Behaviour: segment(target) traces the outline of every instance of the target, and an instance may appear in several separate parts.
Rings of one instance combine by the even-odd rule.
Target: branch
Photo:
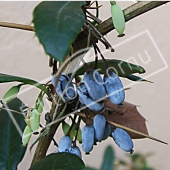
[[[32,161],[31,165],[32,165],[40,160],[47,155],[46,154],[46,153],[52,140],[55,133],[57,129],[60,124],[60,122],[58,122],[52,126],[51,127],[51,128],[48,134],[44,136],[40,139],[35,151]],[[56,95],[53,99],[52,105],[51,106],[50,115],[51,119],[52,119],[54,111],[55,111],[56,103],[55,101],[59,100],[58,99],[58,98]],[[61,108],[59,105],[59,113],[61,109]]]
[[[42,137],[39,141],[35,151],[34,154],[32,161],[31,166],[34,164],[39,161],[46,156],[46,153],[52,140],[53,140],[54,135],[57,129],[60,124],[60,122],[58,122],[52,126],[48,134]]]
[[[24,113],[18,112],[18,111],[6,108],[0,107],[0,110],[10,111],[11,112],[19,114],[24,116]]]
[[[0,26],[3,27],[12,28],[26,30],[30,31],[34,31],[33,26],[27,25],[18,24],[14,23],[2,22],[0,22]]]
[[[153,9],[169,2],[169,1],[143,1],[139,2],[134,4],[135,5],[130,6],[123,10],[126,22],[140,15]],[[114,28],[112,21],[112,20],[111,16],[110,18],[106,20],[97,26],[97,29],[104,35],[113,30]],[[34,30],[33,26],[28,25],[16,24],[17,23],[0,22],[0,26],[3,27],[19,29],[31,31],[35,31]]]
[[[123,10],[125,18],[126,23],[127,22],[132,19],[136,17],[153,9],[169,2],[169,1],[141,1],[139,2],[134,4],[130,6]],[[100,33],[104,35],[108,33],[114,29],[114,28],[111,16],[110,18],[106,20],[100,24],[96,27]],[[81,49],[86,48],[87,38],[87,36],[82,33],[81,33],[73,44],[74,50],[77,51]],[[98,40],[94,37],[93,36],[94,41],[96,41]]]
[[[125,18],[125,20],[126,22],[136,17],[153,9],[169,2],[170,1],[141,1],[137,3],[136,3],[131,6],[130,6],[123,10]],[[99,31],[100,32],[104,35],[108,33],[114,29],[113,22],[112,23],[112,19],[110,16],[110,18],[104,21],[104,22],[97,26],[97,28]]]

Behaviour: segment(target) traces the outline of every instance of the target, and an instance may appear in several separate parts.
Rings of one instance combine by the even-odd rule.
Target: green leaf
[[[127,78],[127,75],[137,73],[141,74],[146,72],[144,68],[140,66],[130,63],[120,60],[110,59],[106,59],[109,66],[109,70],[114,72],[119,75],[118,76]],[[98,70],[100,74],[105,74],[106,72],[106,68],[104,63],[103,60],[98,60],[98,69],[100,70]],[[85,70],[84,66],[80,66],[82,67],[78,69],[77,74],[78,75],[83,75],[85,71]],[[89,62],[88,65],[92,68],[95,62],[93,61],[91,62]]]
[[[77,156],[73,154],[67,153],[54,153],[56,154],[51,154],[42,159],[38,162],[33,165],[29,170],[61,170],[84,170],[85,166],[82,160]]]
[[[87,167],[86,167],[85,170],[98,170],[93,168]]]
[[[102,165],[101,170],[113,170],[114,168],[115,156],[113,148],[110,146],[108,146],[105,151],[103,159],[103,161]]]
[[[23,82],[21,83],[32,85],[42,90],[43,91],[47,92],[47,91],[44,86],[44,85],[41,84],[34,80],[26,78],[20,77],[17,76],[4,74],[0,73],[0,83],[16,82]]]
[[[143,81],[151,83],[154,83],[151,81],[147,80],[135,75],[130,75],[132,74],[126,76],[126,78],[128,78],[129,80],[136,81],[140,81],[138,82]]]
[[[76,38],[80,32],[82,28],[85,21],[85,17],[83,12],[81,8],[82,5],[86,5],[84,1],[75,1],[77,2],[71,1],[46,1],[42,2],[34,9],[33,16],[34,29],[38,38],[40,42],[43,46],[47,54],[56,59],[56,60],[63,61],[67,54],[69,53],[71,44]]]
[[[21,161],[25,153],[26,149],[27,148],[22,147],[22,140],[21,136],[22,134],[20,134],[13,122],[13,119],[18,124],[18,128],[20,128],[21,132],[20,130],[21,133],[23,132],[26,125],[25,121],[24,120],[24,116],[19,114],[10,112],[3,109],[1,109],[0,114],[0,169],[3,170],[16,170],[17,168],[18,163]],[[17,98],[16,98],[7,104],[8,108],[16,111],[21,112],[20,108],[24,105],[23,104],[22,101]]]

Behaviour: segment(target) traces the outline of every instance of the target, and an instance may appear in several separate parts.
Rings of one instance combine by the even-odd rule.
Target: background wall
[[[131,85],[131,90],[126,91],[126,101],[139,105],[138,109],[140,112],[147,120],[147,125],[150,135],[158,138],[170,143],[170,137],[169,133],[170,127],[170,109],[169,104],[170,88],[170,80],[169,76],[170,70],[168,66],[170,62],[169,54],[170,50],[169,46],[170,42],[170,21],[169,17],[170,5],[168,4],[157,8],[130,21],[126,25],[126,36],[121,38],[117,38],[117,34],[115,30],[108,34],[106,38],[115,46],[116,52],[112,53],[108,52],[104,55],[107,57],[128,60],[132,62],[136,61],[145,68],[146,68],[147,72],[143,77],[147,76],[148,79],[155,83],[140,83],[130,84],[131,82],[127,80],[122,80],[125,86]],[[19,30],[0,27],[0,73],[11,74],[31,78],[40,81],[46,79],[50,79],[51,71],[48,65],[48,58],[33,32]],[[148,139],[134,140],[135,148],[135,152],[145,153],[152,152],[155,154],[148,159],[151,166],[158,170],[166,170],[169,168],[170,148],[169,146]],[[0,21],[24,24],[30,24],[32,19],[32,11],[38,2],[21,2],[0,2]],[[86,164],[95,167],[100,167],[103,154],[106,146],[110,144],[114,147],[117,157],[124,159],[126,154],[115,145],[112,139],[109,139],[96,146],[89,156],[83,155]],[[21,89],[23,90],[19,96],[28,106],[32,107],[34,103],[39,91],[34,88],[28,89],[29,85]],[[100,18],[104,20],[110,17],[110,6],[109,2],[100,2],[103,6],[101,9]],[[29,167],[33,154],[28,151],[18,169],[26,169]],[[4,95],[7,90],[15,83],[11,83],[7,84],[0,84],[0,99]],[[135,2],[117,2],[123,9]],[[57,132],[56,136],[57,140],[63,135],[62,132]],[[51,146],[48,153],[54,152],[57,149]],[[140,55],[144,61],[139,58]],[[46,103],[46,109],[49,109]],[[33,137],[30,141],[34,141]],[[139,36],[142,32],[143,34]]]

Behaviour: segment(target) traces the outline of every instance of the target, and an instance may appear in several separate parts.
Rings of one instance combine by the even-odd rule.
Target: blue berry
[[[103,86],[103,82],[102,78],[98,72],[94,70],[91,71],[87,73],[85,71],[84,76],[84,78],[83,79],[87,87],[88,92],[90,96],[93,100],[98,100],[105,97],[106,93],[104,88]]]
[[[95,132],[95,142],[97,142],[101,141],[104,134],[105,129],[106,121],[105,117],[103,115],[99,115],[99,114],[95,116],[93,120],[93,125]]]
[[[116,144],[123,150],[127,152],[133,153],[133,142],[131,138],[128,133],[124,130],[120,128],[115,128],[117,129],[113,130],[111,134]]]
[[[65,90],[66,87],[70,79],[65,73],[62,73],[60,77],[57,85],[56,90],[57,95],[63,99],[63,101],[72,101],[70,100],[74,99],[75,95],[74,87],[72,81],[70,84],[67,89],[66,93],[63,95],[62,95],[64,90]],[[53,76],[51,80],[53,85],[54,86],[55,86],[56,78],[56,76]]]
[[[90,97],[88,92],[86,92],[85,88],[86,88],[84,83],[82,83],[80,87],[77,87],[77,92],[79,96],[80,100],[81,103],[84,104],[90,109],[94,111],[98,111],[96,112],[103,110],[104,106],[104,102],[101,102],[99,103],[95,101]]]
[[[102,136],[102,140],[106,140],[109,136],[111,132],[111,130],[110,125],[106,123],[103,137]]]
[[[83,151],[87,154],[89,154],[90,151],[92,151],[94,142],[94,130],[93,126],[84,126],[82,130],[82,147]]]
[[[77,147],[73,147],[69,148],[69,153],[75,154],[76,155],[82,159],[81,151],[80,151],[79,147],[75,146]]]
[[[123,85],[120,79],[115,73],[111,72],[109,72],[109,77],[108,75],[104,75],[103,81],[104,79],[104,85],[106,92],[107,93],[110,100],[113,104],[120,105],[122,104],[125,98],[125,93],[123,87]]]
[[[72,144],[72,141],[69,136],[63,136],[60,140],[58,146],[57,152],[68,152],[68,151]]]

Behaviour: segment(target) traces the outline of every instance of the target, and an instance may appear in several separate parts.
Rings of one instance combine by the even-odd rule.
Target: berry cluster
[[[93,145],[106,139],[110,136],[114,139],[115,143],[124,151],[132,153],[133,151],[133,143],[131,138],[127,132],[121,128],[117,128],[111,129],[110,125],[107,122],[104,115],[104,100],[106,95],[112,103],[121,106],[125,98],[125,94],[122,83],[120,79],[114,72],[108,71],[102,78],[100,74],[95,70],[89,70],[84,73],[83,81],[77,82],[76,92],[74,89],[73,83],[68,84],[70,78],[64,73],[61,74],[59,81],[56,87],[56,92],[58,96],[62,98],[62,100],[67,102],[79,97],[79,101],[82,106],[87,106],[91,110],[97,113],[93,120],[93,125],[86,123],[82,130],[82,148],[85,153],[88,154],[92,151]],[[72,146],[72,140],[67,134],[61,138],[59,142],[57,152],[67,152],[75,154],[81,158],[81,154],[80,150],[76,145]],[[56,76],[52,76],[52,83],[55,87]],[[86,112],[87,120],[88,116]]]
[[[56,92],[60,98],[61,97],[64,101],[70,101],[76,98],[78,96],[75,94],[78,94],[80,102],[82,105],[86,105],[90,110],[99,112],[103,110],[104,108],[104,100],[106,96],[107,93],[108,97],[113,104],[120,105],[122,104],[125,98],[125,94],[122,83],[119,77],[113,72],[108,72],[108,73],[104,75],[103,80],[100,74],[95,70],[90,70],[92,71],[85,72],[84,75],[83,81],[78,83],[78,87],[75,93],[74,87],[72,82],[67,86],[68,83],[70,79],[65,73],[62,73],[60,77],[56,88]],[[52,77],[52,83],[54,87],[55,85],[56,79],[56,75]]]

